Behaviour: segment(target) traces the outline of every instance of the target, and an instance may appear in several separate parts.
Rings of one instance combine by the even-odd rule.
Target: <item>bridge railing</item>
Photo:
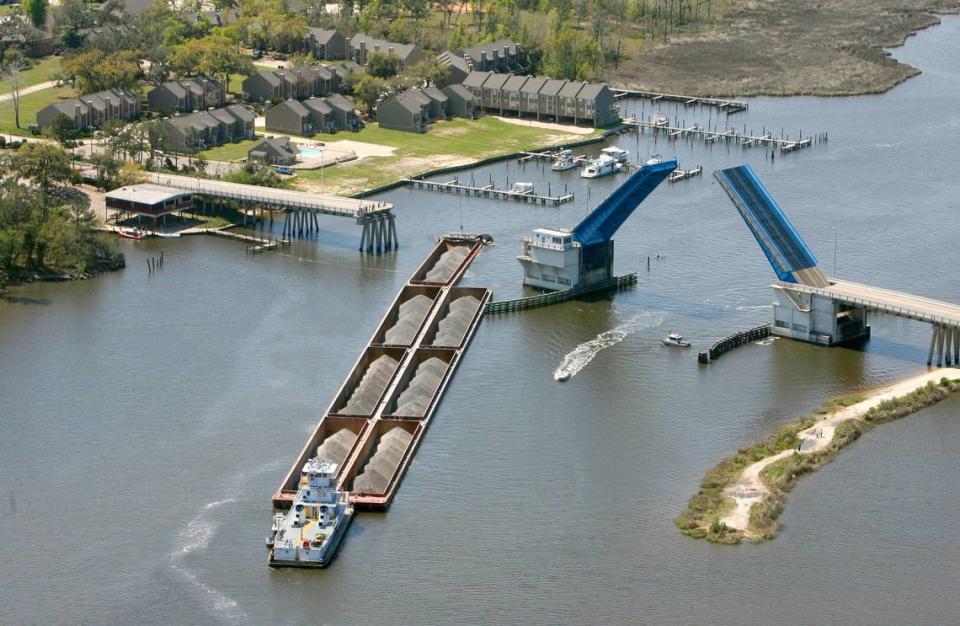
[[[880,312],[925,322],[947,326],[960,327],[960,317],[952,318],[923,312],[913,308],[894,305],[871,299],[848,295],[841,292],[811,287],[804,285],[792,283],[781,282],[776,285],[784,289],[804,292],[838,301],[843,303],[862,307]],[[925,298],[920,298],[933,304],[942,305],[946,303]]]

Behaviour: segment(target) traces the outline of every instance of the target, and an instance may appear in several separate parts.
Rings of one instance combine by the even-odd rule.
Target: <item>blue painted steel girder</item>
[[[673,159],[662,163],[643,166],[605,199],[573,229],[573,239],[585,247],[609,241],[626,220],[651,192],[677,168],[677,160]]]

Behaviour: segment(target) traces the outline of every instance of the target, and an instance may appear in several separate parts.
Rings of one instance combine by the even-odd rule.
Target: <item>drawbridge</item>
[[[677,167],[676,159],[642,166],[576,225],[573,229],[553,228],[539,228],[534,230],[532,236],[522,238],[523,248],[518,260],[524,268],[524,284],[548,290],[562,290],[586,286],[610,280],[613,276],[614,243],[613,236],[636,209]]]
[[[932,365],[935,355],[938,366],[960,363],[960,305],[905,293],[827,277],[819,267],[815,256],[749,165],[715,171],[714,177],[725,191],[762,249],[779,280],[774,289],[773,334],[824,345],[840,344],[869,337],[868,312],[879,313],[930,323],[933,329],[927,365]]]

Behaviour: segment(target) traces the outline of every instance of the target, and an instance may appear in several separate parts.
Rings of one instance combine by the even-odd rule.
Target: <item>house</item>
[[[148,105],[151,110],[166,113],[177,111],[188,112],[210,108],[222,107],[225,102],[225,89],[219,81],[204,77],[195,77],[189,79],[165,82],[148,92],[147,97]]]
[[[248,152],[248,161],[255,161],[271,165],[291,165],[297,162],[299,154],[299,150],[295,144],[291,142],[290,137],[275,137],[265,139],[253,146]]]
[[[291,98],[268,109],[265,113],[265,129],[271,132],[278,132],[304,136],[312,135],[318,130],[314,123],[309,110],[298,100]]]
[[[242,89],[246,99],[252,101],[265,102],[281,99],[302,99],[319,96],[324,96],[339,89],[340,79],[338,75],[323,65],[306,65],[283,70],[265,71],[250,76],[243,81]]]
[[[58,116],[64,115],[72,120],[77,130],[83,131],[93,128],[98,128],[108,121],[113,120],[132,121],[142,113],[141,95],[125,89],[111,89],[52,104],[38,111],[36,115],[37,126],[42,130],[50,126]]]
[[[347,40],[342,34],[335,30],[329,30],[313,27],[308,27],[306,36],[304,42],[304,52],[308,52],[314,56],[317,60],[341,60],[347,58]]]
[[[617,122],[619,115],[612,92],[606,84],[556,80],[539,76],[523,76],[499,73],[472,71],[462,84],[476,97],[476,107],[497,112],[498,114],[515,113],[520,117],[529,116],[571,120],[575,123],[585,122],[599,128]]]
[[[518,44],[509,40],[500,40],[489,43],[470,47],[461,51],[460,55],[464,60],[471,70],[482,71],[507,72],[518,72],[526,69],[526,65],[522,50]]]
[[[520,111],[521,103],[521,89],[530,77],[521,75],[511,75],[506,79],[501,88],[501,93],[500,108],[509,111]]]
[[[559,117],[559,94],[566,83],[566,80],[548,79],[539,92],[539,113],[544,116],[555,117]]]
[[[339,110],[329,104],[328,100],[333,96],[326,98],[311,98],[301,101],[289,99],[267,110],[265,114],[265,126],[268,131],[307,136],[320,132],[333,133],[340,129],[353,128],[350,124],[359,125],[352,102],[337,93],[335,99],[339,104]],[[339,115],[334,111],[339,111]]]
[[[374,52],[384,53],[397,56],[401,62],[401,69],[405,69],[426,60],[426,56],[420,48],[413,44],[404,44],[382,40],[370,37],[359,32],[354,37],[347,39],[349,58],[362,66],[367,64],[369,55]]]
[[[255,115],[253,111],[241,105],[232,105],[222,108],[196,112],[185,115],[166,118],[161,122],[160,132],[163,149],[191,152],[210,148],[228,142],[234,142],[254,138],[254,127]]]
[[[474,118],[476,115],[476,104],[477,100],[473,93],[462,84],[452,84],[443,88],[442,91],[448,98],[448,105],[447,109],[450,116],[456,116],[468,118]]]
[[[423,95],[427,97],[429,101],[428,105],[431,119],[445,119],[449,117],[448,102],[448,98],[444,92],[439,88],[432,85],[421,90]]]
[[[464,58],[449,51],[446,51],[437,56],[437,62],[440,67],[447,68],[447,75],[441,87],[453,84],[462,84],[472,70]]]
[[[333,94],[325,98],[326,103],[332,110],[332,116],[336,123],[337,129],[345,129],[356,130],[360,128],[361,122],[356,112],[353,102],[341,94]]]
[[[546,83],[548,79],[544,77],[530,76],[524,83],[520,90],[521,94],[520,101],[520,113],[525,113],[537,116],[539,118],[540,113],[539,102],[539,93],[541,89]]]
[[[302,102],[303,106],[307,109],[313,122],[315,132],[322,132],[335,133],[339,128],[332,109],[324,98],[310,98]]]
[[[430,100],[417,91],[408,91],[387,97],[378,103],[376,113],[376,119],[381,128],[417,132],[426,132],[428,124],[431,120],[429,112],[430,106]]]

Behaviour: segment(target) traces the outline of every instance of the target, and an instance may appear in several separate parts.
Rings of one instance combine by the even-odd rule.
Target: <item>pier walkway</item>
[[[205,198],[231,200],[252,208],[280,209],[286,212],[283,238],[296,235],[302,236],[319,230],[317,215],[327,215],[352,219],[363,228],[359,250],[371,253],[377,253],[393,249],[398,245],[392,203],[351,198],[235,183],[214,179],[208,179],[160,173],[150,175],[150,181],[169,187],[190,191]]]
[[[613,89],[614,97],[618,99],[629,97],[649,100],[653,102],[674,102],[689,106],[704,106],[713,107],[728,114],[732,114],[747,110],[749,105],[743,101],[732,100],[661,93],[627,89]]]
[[[431,181],[415,178],[413,179],[403,179],[404,182],[416,188],[434,191],[470,195],[501,200],[509,200],[527,203],[555,206],[572,201],[574,197],[573,193],[565,193],[559,196],[546,195],[538,194],[533,191],[528,192],[499,189],[490,184],[483,186],[470,185],[462,183],[457,179],[444,182]]]
[[[632,127],[642,131],[647,130],[653,133],[663,133],[672,139],[690,137],[704,140],[705,143],[730,142],[739,144],[743,147],[762,146],[776,148],[785,153],[811,147],[814,141],[814,137],[791,139],[787,137],[777,137],[770,133],[756,135],[727,128],[723,130],[706,128],[697,123],[687,127],[673,125],[656,121],[646,121],[633,118],[623,119],[624,126]],[[816,136],[817,140],[826,140],[826,133],[821,133]]]

